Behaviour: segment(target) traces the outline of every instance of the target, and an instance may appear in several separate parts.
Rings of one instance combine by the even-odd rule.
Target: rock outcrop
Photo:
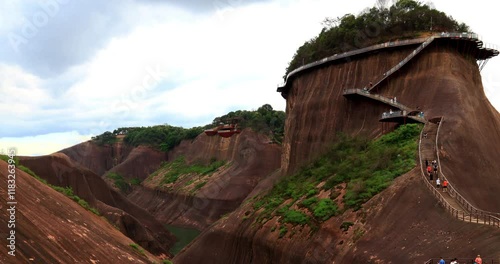
[[[480,253],[498,259],[498,228],[461,222],[448,215],[424,186],[417,169],[397,179],[393,185],[372,199],[359,212],[348,212],[324,222],[318,231],[311,234],[307,228],[294,227],[292,236],[280,237],[273,229],[276,218],[261,226],[252,224],[255,218],[247,215],[251,210],[250,204],[244,205],[227,217],[218,221],[175,258],[175,263],[235,263],[376,263],[407,262],[421,262],[440,255],[473,255]],[[500,155],[500,115],[490,104],[484,94],[478,67],[474,58],[467,53],[467,49],[458,49],[458,42],[438,40],[434,42],[378,87],[376,93],[389,98],[397,97],[398,101],[409,107],[423,111],[426,118],[443,117],[444,121],[439,136],[440,165],[447,177],[463,196],[483,210],[500,211],[500,200],[496,198],[500,187],[499,175],[500,165],[496,160]],[[394,128],[395,124],[379,123],[381,114],[390,109],[386,104],[363,97],[353,99],[342,96],[344,89],[365,87],[412,52],[415,46],[405,46],[368,53],[331,64],[306,71],[295,77],[287,94],[287,115],[281,167],[284,174],[292,173],[325,151],[339,132],[374,138]],[[353,226],[344,232],[339,228],[344,221],[354,222]]]
[[[61,152],[46,156],[34,157],[20,157],[20,162],[49,183],[56,186],[70,187],[76,195],[88,202],[91,206],[97,208],[102,215],[115,225],[126,235],[151,252],[158,255],[168,255],[168,249],[173,245],[175,238],[153,217],[148,212],[132,203],[123,195],[109,187],[107,183],[99,176],[93,172],[83,167],[73,163],[71,159]]]
[[[152,213],[158,219],[171,224],[192,227],[202,230],[211,224],[223,215],[236,209],[260,181],[279,169],[280,163],[280,146],[271,143],[268,137],[254,132],[249,129],[245,129],[241,133],[228,138],[224,138],[217,136],[210,137],[202,134],[192,141],[185,141],[168,153],[170,162],[181,156],[189,163],[207,163],[211,160],[224,160],[228,163],[222,169],[211,175],[201,188],[195,191],[183,191],[183,187],[189,184],[187,180],[176,182],[169,191],[146,181],[142,187],[138,187],[127,197],[133,202]]]
[[[166,160],[166,153],[144,146],[132,147],[120,141],[110,145],[98,145],[90,140],[62,150],[60,152],[65,154],[77,164],[82,166],[92,171],[97,175],[102,176],[109,172],[114,172],[118,173],[127,179],[132,179],[136,178],[142,180],[157,169],[162,162]]]
[[[136,243],[124,235],[104,219],[86,210],[75,202],[29,175],[18,169],[15,172],[16,187],[15,192],[15,217],[14,221],[15,227],[8,229],[8,222],[11,218],[7,213],[8,202],[7,197],[7,179],[8,171],[6,162],[0,160],[0,207],[1,211],[0,218],[0,228],[4,243],[0,248],[0,263],[141,263],[147,263],[158,262],[161,261],[146,251],[142,254],[136,251],[130,246]],[[5,240],[12,229],[15,233],[15,256],[8,255],[8,240]]]

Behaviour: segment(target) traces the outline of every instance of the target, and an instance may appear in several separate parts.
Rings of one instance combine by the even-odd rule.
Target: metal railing
[[[482,210],[475,207],[462,196],[452,185],[449,179],[446,177],[442,171],[441,161],[440,161],[438,144],[439,138],[439,133],[441,126],[444,121],[444,117],[442,117],[439,123],[437,132],[435,145],[436,151],[437,160],[439,165],[438,168],[440,174],[443,178],[449,182],[449,186],[448,187],[450,195],[462,206],[468,211],[472,214],[478,215],[489,221],[497,221],[497,226],[500,226],[500,212],[491,212]]]
[[[345,89],[343,93],[344,95],[349,94],[358,94],[364,96],[383,102],[401,110],[408,111],[408,112],[412,110],[412,109],[392,99],[376,94],[371,93],[368,91],[363,89],[355,88],[353,89]]]
[[[455,217],[459,216],[460,214],[464,215],[464,212],[458,210],[448,203],[448,202],[438,190],[434,187],[432,183],[428,181],[423,169],[422,154],[422,140],[424,131],[425,131],[428,124],[425,124],[420,134],[419,145],[419,158],[420,164],[421,174],[423,178],[424,182],[428,188],[434,195],[438,200],[439,203],[443,206],[446,211],[450,212],[451,215]]]
[[[454,208],[434,186],[428,181],[423,169],[422,154],[422,149],[421,149],[423,134],[427,126],[427,123],[422,130],[420,135],[419,148],[419,155],[421,174],[426,185],[438,200],[445,210],[449,212],[454,217],[460,220],[468,222],[490,225],[500,227],[500,219],[489,212],[483,211],[474,207],[464,198],[456,190],[441,171],[441,163],[439,159],[438,142],[438,137],[440,129],[444,119],[442,116],[438,125],[435,142],[436,148],[436,154],[438,161],[440,177],[449,182],[447,189],[451,197],[464,207],[467,212]]]
[[[430,36],[431,37],[406,40],[399,40],[378,44],[363,48],[337,54],[306,64],[295,69],[287,75],[284,83],[278,85],[278,91],[287,86],[289,79],[294,75],[304,70],[312,68],[337,60],[371,51],[388,48],[411,45],[423,43],[423,44],[428,41],[428,43],[417,48],[414,52],[418,53],[435,39],[438,38],[463,39],[474,41],[477,43],[477,48],[491,51],[495,56],[498,55],[499,46],[491,44],[484,44],[479,35],[474,33],[455,33],[443,32],[441,33],[435,33]],[[389,75],[393,73],[390,69],[386,74],[390,73]]]
[[[416,49],[396,65],[382,75],[381,79],[374,84],[369,90],[370,91],[374,89],[376,87],[387,78],[395,72],[401,68],[408,62],[423,50],[429,44],[434,40],[434,36],[432,36],[428,38]]]
[[[485,264],[500,264],[500,259],[486,258],[482,258],[482,263]],[[473,264],[475,259],[470,257],[468,258],[457,258],[458,263],[463,264]],[[439,263],[439,262],[441,258],[432,258],[423,263],[426,264],[434,264]],[[444,259],[446,263],[450,263],[454,258],[442,258]]]

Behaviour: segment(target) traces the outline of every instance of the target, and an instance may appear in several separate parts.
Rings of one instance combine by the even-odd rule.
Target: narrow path
[[[442,185],[443,178],[440,174],[438,169],[437,175],[432,172],[434,174],[432,183],[427,175],[427,168],[425,164],[426,159],[429,165],[434,160],[438,161],[435,142],[437,136],[438,124],[430,122],[427,122],[424,127],[422,134],[423,135],[420,144],[420,155],[422,170],[424,174],[425,181],[429,182],[432,186],[432,188],[441,194],[441,195],[448,204],[456,210],[459,215],[468,215],[465,208],[464,208],[451,196],[449,192],[443,192],[443,188],[437,188],[436,184],[436,180],[439,176]],[[440,164],[437,165],[440,166]]]
[[[425,164],[426,159],[430,165],[433,160],[438,161],[438,166],[441,167],[436,149],[436,144],[439,131],[439,126],[437,123],[427,122],[422,130],[421,137],[419,144],[419,153],[421,170],[424,181],[431,191],[442,204],[454,217],[463,221],[496,226],[500,228],[500,219],[490,213],[479,210],[471,206],[469,202],[464,199],[453,187],[450,182],[445,193],[442,188],[437,188],[435,182],[438,176],[441,180],[441,185],[445,177],[442,173],[441,169],[438,170],[437,175],[434,175],[432,183],[430,180],[427,173],[427,168]],[[439,122],[443,121],[442,117]]]

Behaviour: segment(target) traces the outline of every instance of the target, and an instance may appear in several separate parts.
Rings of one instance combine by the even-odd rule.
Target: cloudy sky
[[[19,155],[37,155],[48,154],[86,140],[91,136],[120,127],[165,124],[189,127],[210,123],[215,117],[237,109],[251,110],[268,103],[276,109],[285,110],[285,100],[275,91],[295,50],[307,40],[318,34],[322,27],[321,22],[325,17],[337,17],[349,13],[357,14],[367,7],[375,6],[376,0],[341,1],[335,0],[196,0],[188,1],[166,0],[36,0],[24,1],[0,1],[0,150],[16,146]],[[500,44],[498,29],[498,15],[489,1],[479,0],[460,3],[449,0],[436,0],[428,3],[466,23],[487,42]],[[482,73],[486,94],[496,108],[500,110],[500,78],[498,74],[500,63],[498,58],[489,61]]]

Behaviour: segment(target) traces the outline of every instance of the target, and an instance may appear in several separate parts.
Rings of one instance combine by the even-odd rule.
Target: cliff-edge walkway
[[[420,135],[419,148],[419,157],[422,177],[426,185],[429,189],[448,212],[454,217],[463,221],[495,226],[500,228],[500,213],[489,212],[478,209],[470,204],[463,196],[458,193],[451,183],[442,172],[439,157],[438,147],[439,131],[445,118],[436,118],[426,123]],[[425,172],[425,159],[429,162],[436,159],[438,163],[438,173],[434,177],[434,181],[430,181]],[[445,193],[442,189],[438,189],[434,183],[434,182],[438,176],[442,181],[447,180],[449,184]]]

